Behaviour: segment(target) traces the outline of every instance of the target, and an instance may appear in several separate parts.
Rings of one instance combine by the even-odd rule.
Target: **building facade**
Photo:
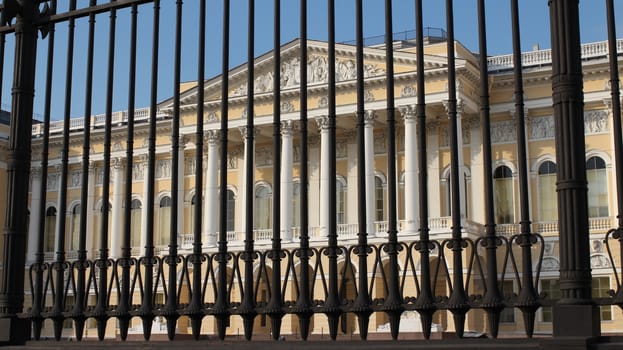
[[[179,167],[172,168],[171,142],[173,99],[158,104],[155,174],[155,197],[147,198],[148,109],[136,109],[133,163],[126,162],[127,112],[113,113],[112,157],[108,246],[110,257],[119,258],[122,252],[124,208],[130,206],[132,256],[144,256],[148,232],[147,201],[155,203],[153,241],[157,255],[168,254],[172,198],[177,197],[177,231],[180,254],[191,254],[197,197],[203,198],[202,241],[205,252],[216,252],[219,229],[219,196],[226,196],[227,208],[226,220],[228,248],[234,253],[244,250],[245,224],[252,219],[255,248],[260,251],[271,248],[273,203],[279,200],[281,236],[284,250],[299,248],[301,192],[300,173],[300,43],[297,39],[281,47],[281,130],[281,198],[273,197],[273,90],[273,52],[257,57],[254,66],[254,111],[247,111],[247,65],[229,71],[227,169],[219,169],[219,137],[222,76],[207,80],[205,91],[204,169],[197,169],[195,132],[198,97],[196,81],[181,86]],[[326,42],[309,41],[307,47],[309,146],[309,233],[312,247],[326,246],[330,215],[336,215],[338,243],[347,247],[357,244],[357,203],[364,200],[369,243],[378,246],[387,241],[388,211],[386,67],[384,47],[366,47],[364,51],[365,101],[365,194],[357,190],[356,95],[355,45],[337,44],[335,62],[328,62]],[[519,232],[519,203],[517,127],[526,128],[530,213],[533,231],[543,236],[541,259],[535,248],[535,262],[540,270],[537,291],[558,299],[558,236],[556,186],[556,163],[551,83],[551,50],[540,50],[523,53],[526,125],[516,124],[512,55],[489,57],[495,222],[498,234],[509,239]],[[43,250],[48,261],[54,260],[60,221],[65,220],[65,248],[69,261],[77,258],[81,204],[87,206],[87,249],[89,258],[97,257],[101,235],[103,176],[104,116],[92,116],[91,121],[91,147],[87,188],[81,184],[84,118],[72,120],[71,127],[66,213],[59,213],[62,122],[51,123],[48,177],[41,178],[42,124],[33,125],[33,159],[31,166],[30,228],[27,259],[33,263],[37,252],[38,222],[45,220]],[[616,289],[611,260],[603,240],[608,230],[616,226],[616,191],[607,42],[583,44],[586,161],[589,190],[588,197],[594,297],[606,297],[609,289]],[[445,40],[438,38],[425,46],[428,214],[431,239],[441,242],[451,236],[450,139],[448,116],[448,63]],[[456,56],[461,214],[464,235],[475,240],[483,235],[485,211],[483,145],[480,112],[478,57],[456,41]],[[394,44],[395,103],[398,113],[396,178],[399,240],[408,244],[419,238],[418,156],[416,129],[416,60],[414,43],[406,40]],[[336,173],[330,173],[327,85],[329,64],[336,64]],[[621,329],[623,315],[615,306],[601,306],[602,332],[615,332]],[[510,308],[503,311],[501,330],[510,334],[523,332],[520,311]],[[541,307],[537,314],[536,332],[551,332],[552,313],[549,307]],[[372,298],[383,298],[386,293],[380,278],[371,271],[385,262],[370,262]],[[467,330],[485,332],[485,313],[479,310],[469,313]],[[454,328],[450,311],[437,311],[434,322],[439,332]],[[254,157],[254,198],[246,198],[247,157]],[[381,313],[374,314],[369,331],[387,334],[389,320]],[[246,118],[249,112],[254,114],[254,154],[248,154]],[[420,323],[414,311],[403,314],[403,328],[416,332]],[[132,202],[124,202],[125,168],[132,167]],[[354,315],[343,316],[343,333],[359,333]],[[296,335],[298,324],[294,316],[287,315],[282,333]],[[315,335],[328,331],[326,319],[316,314],[312,328]],[[335,177],[336,213],[329,212],[330,180]],[[255,320],[258,334],[271,332],[265,314]],[[520,288],[511,277],[501,287],[508,298]],[[438,295],[446,295],[448,287],[442,270],[436,281]],[[236,334],[242,330],[242,319],[233,317],[227,334]],[[219,194],[219,172],[227,172],[227,193]],[[195,189],[194,174],[203,171],[204,183],[200,194]],[[352,279],[343,283],[342,293],[347,300],[356,276],[352,271]],[[177,326],[178,333],[189,333],[189,322],[182,317]],[[353,266],[340,262],[342,281],[347,279]],[[216,328],[211,318],[204,322],[203,333],[212,333]],[[174,171],[179,178],[179,190],[172,194],[171,183]],[[257,301],[267,302],[267,288],[259,288]],[[164,320],[157,318],[153,330],[165,332]],[[479,282],[476,276],[469,293],[479,295]],[[296,297],[296,291],[288,285],[286,300]],[[115,325],[109,321],[108,336],[115,335]],[[246,215],[245,207],[253,205],[253,218]],[[165,302],[162,290],[156,294],[157,303]],[[87,191],[87,203],[80,203],[81,191]],[[409,270],[405,258],[401,258],[401,271]],[[142,326],[136,320],[132,329],[139,334]],[[87,324],[87,335],[95,335],[94,326]],[[232,281],[232,299],[237,300],[236,285]],[[47,189],[44,199],[39,194],[44,182]],[[415,289],[413,282],[405,282],[405,289]],[[618,41],[619,52],[623,51],[623,41]],[[37,210],[43,200],[45,212]],[[73,323],[66,322],[68,335]],[[262,269],[256,272],[261,283]],[[322,289],[319,278],[315,289]]]

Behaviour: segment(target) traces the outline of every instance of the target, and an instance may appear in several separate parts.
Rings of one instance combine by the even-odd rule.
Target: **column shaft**
[[[416,125],[416,109],[415,105],[400,107],[400,111],[403,116],[405,125],[404,148],[404,155],[405,159],[404,168],[404,198],[405,218],[406,222],[405,233],[412,234],[416,233],[418,228],[417,221],[419,210],[417,195],[418,190],[417,161],[418,157]]]
[[[293,121],[283,121],[281,125],[282,140],[281,163],[281,206],[282,210],[280,219],[281,233],[282,241],[286,243],[292,241],[293,201],[293,130]]]
[[[28,247],[26,259],[27,263],[31,263],[35,261],[37,251],[38,237],[39,224],[41,216],[40,210],[42,181],[41,176],[41,167],[33,167],[31,170],[31,192],[30,215],[29,222],[28,243]]]
[[[112,224],[110,230],[111,243],[110,256],[112,258],[117,258],[121,256],[121,245],[123,241],[122,237],[123,233],[123,185],[124,181],[123,172],[123,160],[119,158],[114,159],[112,166],[113,168],[113,180],[112,213]]]
[[[218,204],[219,200],[218,191],[218,131],[214,130],[211,130],[205,133],[208,145],[208,155],[206,172],[204,204],[205,202],[204,223],[204,234],[203,241],[206,242],[206,246],[211,247],[216,247],[218,222]]]
[[[316,119],[319,125],[321,137],[320,154],[320,200],[319,204],[320,220],[320,234],[323,238],[328,235],[329,217],[329,185],[330,177],[336,174],[330,174],[329,169],[329,165],[330,161],[329,156],[329,139],[328,118],[324,116]]]
[[[365,153],[366,157],[365,164],[366,189],[365,194],[366,208],[367,232],[369,237],[374,237],[376,234],[376,230],[374,222],[376,217],[375,213],[376,205],[375,179],[374,146],[374,121],[376,118],[376,113],[373,111],[366,111],[365,116],[364,137]]]

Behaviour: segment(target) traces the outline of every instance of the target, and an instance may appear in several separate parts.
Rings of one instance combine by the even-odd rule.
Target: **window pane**
[[[293,219],[292,223],[293,227],[299,227],[300,225],[300,204],[301,206],[300,197],[300,184],[298,183],[294,183],[293,186],[293,204],[292,202],[293,213],[292,217]]]
[[[507,323],[515,323],[514,308],[508,307],[503,310],[500,315],[500,322]],[[504,281],[501,287],[501,290],[505,299],[509,298],[513,293],[513,281]]]
[[[141,201],[134,199],[131,203],[131,247],[140,247],[141,223],[142,218],[141,215]]]
[[[610,289],[610,284],[609,277],[592,277],[592,294],[593,298],[605,298],[610,297],[608,293]],[[600,306],[601,320],[612,320],[612,306]]]
[[[588,199],[589,211],[589,217],[605,217],[609,215],[608,210],[607,176],[606,172],[605,163],[600,157],[592,157],[587,162]]]
[[[384,221],[385,216],[384,213],[384,192],[382,180],[378,177],[375,177],[375,200],[376,202],[375,221]]]
[[[233,191],[227,189],[227,231],[234,231],[235,219],[235,199]]]
[[[540,291],[546,294],[545,299],[559,299],[560,297],[559,280],[555,279],[549,280],[541,280],[541,289]],[[541,322],[552,322],[553,316],[551,307],[542,307],[541,311],[542,317]]]
[[[495,194],[494,198],[495,204],[494,206],[495,210],[496,223],[505,224],[514,223],[513,187],[512,172],[507,166],[502,166],[497,168],[494,174],[494,190]]]
[[[539,213],[539,221],[557,221],[557,205],[556,182],[556,166],[553,162],[547,161],[542,164],[539,168],[538,185]]]

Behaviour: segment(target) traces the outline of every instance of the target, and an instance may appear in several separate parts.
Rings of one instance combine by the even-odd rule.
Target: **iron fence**
[[[616,166],[618,225],[604,237],[617,285],[610,298],[591,298],[591,294],[585,164],[574,160],[585,158],[582,110],[582,71],[578,5],[570,1],[550,0],[552,81],[558,178],[560,265],[560,300],[555,300],[539,290],[545,246],[544,238],[532,229],[529,205],[522,58],[520,48],[518,0],[511,0],[513,55],[493,64],[487,55],[485,1],[478,0],[480,116],[484,164],[492,165],[489,88],[490,64],[513,70],[518,169],[519,227],[501,234],[495,228],[492,167],[484,166],[484,233],[469,238],[463,229],[460,183],[456,59],[453,1],[446,1],[446,30],[442,32],[447,45],[447,113],[449,120],[451,234],[441,241],[430,237],[427,178],[427,100],[425,80],[424,29],[422,0],[416,1],[415,51],[417,78],[415,82],[419,187],[416,192],[419,209],[417,240],[401,241],[397,208],[395,72],[392,1],[385,1],[385,71],[387,186],[387,234],[382,243],[369,241],[365,200],[357,200],[357,242],[349,246],[339,245],[337,216],[329,214],[326,240],[320,245],[310,245],[308,187],[300,186],[300,224],[297,230],[298,248],[282,248],[280,214],[288,204],[275,200],[272,209],[272,244],[269,250],[256,250],[253,220],[245,220],[243,250],[230,250],[226,197],[220,196],[217,250],[208,253],[202,249],[202,213],[207,203],[199,195],[194,206],[192,238],[178,242],[179,196],[172,196],[168,251],[161,257],[155,251],[154,234],[157,128],[160,124],[158,104],[160,10],[160,0],[122,0],[84,4],[71,0],[67,11],[57,12],[57,1],[3,1],[0,61],[4,62],[6,36],[15,37],[15,56],[7,171],[8,185],[0,313],[11,329],[26,329],[22,333],[13,332],[8,342],[23,343],[32,324],[32,336],[39,340],[45,319],[53,321],[55,338],[60,339],[65,321],[72,320],[77,340],[83,337],[86,321],[94,318],[100,340],[105,337],[107,323],[116,318],[122,340],[127,338],[133,317],[142,320],[144,338],[149,339],[154,318],[164,317],[169,340],[175,338],[177,321],[186,316],[196,339],[207,316],[215,319],[217,336],[224,340],[231,317],[238,315],[243,321],[245,338],[252,339],[255,319],[269,316],[272,337],[279,340],[284,315],[297,316],[301,337],[307,340],[314,315],[326,315],[330,337],[334,340],[350,314],[356,316],[360,337],[366,340],[371,315],[387,314],[391,337],[398,338],[401,318],[404,311],[416,311],[421,319],[423,336],[429,338],[435,314],[447,309],[453,316],[456,335],[463,336],[467,314],[478,308],[487,314],[489,336],[497,337],[502,311],[515,308],[522,312],[526,337],[532,337],[538,308],[554,306],[554,335],[599,335],[597,305],[623,305],[619,256],[623,255],[623,174],[617,41],[615,36],[613,0],[606,1],[609,27],[608,52]],[[93,129],[104,127],[101,220],[98,252],[87,251],[87,205],[81,205],[77,257],[68,260],[65,234],[56,234],[54,261],[45,260],[43,214],[38,224],[36,260],[24,274],[27,228],[35,68],[38,41],[47,41],[46,63],[36,71],[45,72],[45,113],[36,133],[42,138],[41,178],[48,178],[50,133],[62,127],[58,200],[60,213],[66,213],[71,133],[82,133],[80,203],[87,203]],[[109,206],[115,117],[126,129],[126,163],[133,164],[136,121],[149,123],[146,151],[146,238],[144,254],[136,259],[131,250],[131,213],[133,166],[125,166],[123,231],[120,257],[111,257],[109,249]],[[72,83],[66,84],[63,123],[50,121],[56,26],[68,24],[66,82],[74,78],[75,21],[88,17],[87,49],[82,54],[86,61],[84,119],[78,124],[71,121]],[[357,193],[366,193],[365,104],[366,99],[362,0],[355,1],[356,45],[354,81],[356,92]],[[273,198],[280,198],[282,190],[282,80],[280,2],[275,0],[272,87]],[[195,137],[195,169],[204,169],[205,95],[206,27],[206,0],[200,0],[198,15],[198,43]],[[172,169],[179,169],[180,137],[183,4],[177,0],[174,31],[173,93],[170,117]],[[129,32],[127,114],[113,114],[114,69],[119,64],[115,49],[117,13],[129,10],[131,25]],[[152,18],[152,54],[140,56],[146,62],[151,59],[150,104],[146,110],[135,107],[139,7]],[[92,117],[93,82],[96,16],[108,14],[107,71],[104,117]],[[302,63],[298,75],[300,184],[309,184],[308,68]],[[230,93],[229,78],[220,80],[219,193],[227,192]],[[334,63],[327,66],[328,175],[336,173],[336,86],[339,80]],[[255,1],[248,1],[247,96],[255,95]],[[223,0],[222,77],[229,76],[231,1]],[[253,219],[254,157],[245,157],[245,216]],[[335,1],[328,0],[327,62],[336,62]],[[300,62],[308,61],[308,2],[300,0]],[[255,99],[246,99],[246,154],[254,154]],[[336,178],[331,176],[326,204],[329,213],[336,213]],[[169,192],[177,193],[185,180],[172,171]],[[203,193],[204,172],[194,171],[195,192]],[[588,318],[587,325],[570,325],[569,314]],[[24,309],[24,284],[29,288],[30,308]],[[504,281],[512,281],[518,292],[503,290]],[[180,254],[180,243],[192,247],[192,253]],[[56,232],[67,232],[65,220],[60,220]],[[46,198],[46,181],[39,188],[41,198]],[[39,214],[46,211],[45,200],[40,200]]]

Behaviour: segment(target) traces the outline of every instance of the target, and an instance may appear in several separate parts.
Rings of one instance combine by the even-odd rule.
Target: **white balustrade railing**
[[[337,233],[338,239],[353,238],[357,237],[357,224],[338,224],[337,227]]]
[[[615,224],[613,222],[614,217],[597,217],[595,218],[589,218],[589,231],[606,231],[610,229],[615,227]]]
[[[114,112],[111,116],[113,126],[114,125],[120,125],[128,121],[128,111],[123,111],[121,112]],[[135,122],[148,121],[150,113],[150,108],[141,108],[135,110],[134,118]],[[90,117],[91,128],[104,127],[106,117],[104,113]],[[70,131],[76,131],[84,129],[84,117],[79,117],[70,119]],[[51,134],[62,132],[64,123],[61,119],[57,121],[51,121],[49,130]],[[43,122],[32,125],[32,136],[39,136],[43,134],[44,128]],[[158,118],[165,115],[159,112],[158,112]]]
[[[546,49],[544,50],[540,50],[522,53],[522,65],[526,67],[543,65],[552,63],[552,54],[551,49]],[[581,45],[581,53],[582,59],[586,59],[598,57],[606,57],[609,52],[607,40],[601,42],[589,43]],[[488,70],[491,71],[513,69],[513,55],[511,54],[505,55],[493,56],[488,59]],[[618,53],[623,53],[623,39],[618,39],[616,44]]]
[[[506,237],[510,237],[520,232],[520,225],[518,224],[498,224],[494,227],[496,228],[496,233],[497,235]]]
[[[254,232],[254,236],[256,241],[269,240],[273,239],[272,238],[272,229],[255,229]]]

